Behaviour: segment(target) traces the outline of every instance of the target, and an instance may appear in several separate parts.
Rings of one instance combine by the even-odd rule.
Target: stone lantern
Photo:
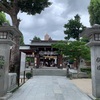
[[[6,97],[3,96],[7,94],[8,86],[8,76],[9,64],[10,50],[10,46],[14,44],[13,38],[16,36],[21,36],[21,32],[19,30],[12,26],[1,26],[0,29],[0,100],[2,99],[2,100]]]
[[[91,53],[91,63],[92,77],[92,92],[93,96],[98,97],[96,98],[100,98],[100,25],[95,24],[94,26],[90,28],[86,28],[80,35],[80,36],[89,38],[89,43],[86,44],[90,47]]]

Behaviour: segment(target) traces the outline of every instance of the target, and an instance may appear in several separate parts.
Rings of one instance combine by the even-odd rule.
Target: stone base
[[[70,70],[69,71],[70,77],[73,78],[87,78],[90,77],[86,74],[88,73],[83,72],[79,72],[78,74],[77,70],[72,70],[74,69]]]
[[[96,100],[96,98],[91,94],[87,95],[93,100]]]
[[[18,88],[18,85],[15,85],[15,86],[7,91],[9,93],[13,91],[14,89]]]
[[[12,93],[8,93],[2,97],[0,97],[0,100],[8,100],[8,97],[9,99],[12,95]]]
[[[8,91],[14,90],[17,86],[16,83],[16,78],[17,74],[15,73],[8,73]]]

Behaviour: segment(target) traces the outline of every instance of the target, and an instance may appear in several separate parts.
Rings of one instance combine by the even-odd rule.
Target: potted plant
[[[33,76],[32,75],[29,71],[27,74],[26,72],[26,78],[29,79]]]

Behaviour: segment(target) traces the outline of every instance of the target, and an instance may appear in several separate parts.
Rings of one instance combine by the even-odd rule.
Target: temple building
[[[59,42],[55,40],[50,39],[52,38],[47,34],[44,36],[44,40],[41,40],[37,41],[31,40],[31,43],[28,45],[20,46],[20,51],[26,53],[26,56],[32,59],[30,63],[34,65],[33,66],[36,68],[43,67],[56,67],[60,68],[64,67],[61,65],[63,64],[62,55],[61,55],[57,53],[57,49],[53,48],[52,45],[53,44]]]

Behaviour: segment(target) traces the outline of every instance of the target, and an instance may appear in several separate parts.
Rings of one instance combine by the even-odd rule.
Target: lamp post
[[[19,33],[17,32],[19,32],[15,27],[9,26],[3,26],[1,27],[0,28],[0,100],[2,99],[3,100],[3,96],[6,95],[8,88],[8,78],[9,66],[9,62],[10,50],[10,46],[14,44],[13,38],[15,38],[13,37],[19,35]]]
[[[92,93],[96,98],[100,98],[100,25],[96,25],[98,24],[94,25],[94,26],[90,28],[86,28],[81,34],[80,36],[83,36],[89,38],[89,42],[86,44],[90,47],[91,53],[91,63],[92,77]]]

